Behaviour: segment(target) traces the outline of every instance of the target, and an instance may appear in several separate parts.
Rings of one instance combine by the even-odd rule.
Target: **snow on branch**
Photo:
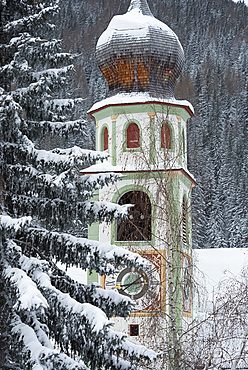
[[[60,75],[66,75],[69,71],[74,70],[74,65],[72,64],[67,66],[59,68],[52,68],[44,70],[38,72],[34,72],[33,71],[32,76],[37,80],[44,76],[46,77],[50,77],[55,78],[53,77],[60,78]]]
[[[112,351],[116,351],[117,353],[121,350],[124,354],[131,358],[141,359],[151,361],[157,357],[156,353],[154,351],[146,349],[144,346],[131,343],[124,338],[123,334],[115,332],[109,328],[112,323],[107,319],[106,315],[102,310],[87,303],[80,303],[78,302],[67,294],[61,292],[53,286],[47,273],[43,272],[44,264],[45,263],[35,258],[28,258],[22,255],[19,262],[22,268],[36,283],[47,297],[49,303],[60,317],[64,323],[64,330],[67,330],[65,337],[69,339],[70,341],[76,337],[78,342],[81,342],[82,348],[84,347],[85,337],[88,331],[95,333],[96,340],[101,339],[104,332],[103,347],[107,347],[107,343],[111,343]],[[63,342],[63,337],[59,339]],[[109,359],[111,362],[111,357]]]
[[[68,292],[71,296],[75,298],[80,302],[86,302],[92,304],[97,307],[101,308],[106,314],[108,318],[112,317],[113,315],[117,315],[123,317],[130,315],[133,306],[130,298],[126,296],[121,295],[118,291],[102,289],[97,283],[92,283],[88,285],[84,285],[77,282],[70,278],[66,273],[67,272],[60,270],[54,263],[53,268],[54,272],[51,276],[52,284],[57,288],[64,291]]]
[[[18,300],[16,304],[15,304],[13,308],[18,310],[41,310],[48,307],[47,301],[43,296],[38,289],[36,285],[25,272],[17,268],[13,268],[9,266],[3,270],[3,274],[10,282],[15,288],[17,292]]]
[[[108,157],[108,155],[103,153],[103,152],[84,149],[77,146],[72,146],[74,147],[64,149],[60,148],[56,148],[49,151],[36,149],[32,141],[28,139],[28,137],[24,135],[23,138],[23,143],[29,154],[36,156],[36,161],[44,163],[51,163],[58,164],[60,163],[66,165],[75,165],[73,164],[83,165],[87,160],[88,162],[93,161],[100,159],[101,160]]]
[[[30,128],[33,127],[41,128],[45,130],[49,130],[52,134],[59,133],[65,134],[67,133],[76,131],[81,129],[81,128],[86,126],[87,122],[86,120],[82,119],[77,119],[79,120],[59,121],[47,121],[49,120],[43,121],[26,121],[26,122]]]
[[[0,230],[1,228],[8,229],[13,229],[16,231],[17,231],[25,225],[31,223],[32,219],[30,216],[27,216],[19,218],[13,218],[9,216],[5,215],[0,215]]]
[[[43,20],[46,15],[52,13],[56,13],[59,9],[58,5],[54,5],[56,6],[52,6],[44,8],[36,14],[32,14],[32,15],[21,18],[20,19],[9,22],[2,28],[4,32],[8,33],[18,29],[25,28],[32,25],[32,23],[37,21],[39,22]]]
[[[84,316],[89,323],[93,332],[98,333],[103,330],[106,325],[109,325],[109,322],[104,312],[98,308],[90,304],[86,303],[79,303],[74,299],[69,296],[69,294],[63,293],[52,285],[50,278],[47,273],[42,271],[47,268],[46,263],[42,261],[35,258],[29,258],[23,255],[21,255],[19,262],[21,267],[25,272],[30,274],[32,278],[36,283],[43,291],[48,293],[48,300],[53,300],[57,301],[58,306],[61,306],[65,314],[69,316],[74,314],[78,316]]]
[[[106,185],[106,180],[108,179],[113,183],[119,179],[120,179],[122,175],[117,173],[110,172],[108,173],[100,173],[88,175],[81,175],[80,178],[80,183],[81,181],[84,185],[86,189],[99,189]],[[90,204],[88,210],[91,208]],[[83,171],[87,171],[87,167],[86,169]]]
[[[90,161],[91,160],[95,160],[103,158],[104,156],[107,157],[107,155],[105,155],[101,152],[99,152],[83,149],[77,146],[73,146],[75,147],[65,149],[57,148],[50,151],[43,150],[33,149],[35,154],[37,155],[37,161],[49,162],[53,162],[57,163],[61,162],[65,164],[73,165],[76,161],[79,164],[83,164],[86,160]]]
[[[12,330],[13,334],[18,335],[23,342],[28,351],[30,351],[31,359],[34,365],[33,369],[37,370],[41,370],[45,368],[48,369],[60,369],[65,368],[61,366],[66,366],[66,369],[77,370],[89,370],[87,366],[81,361],[77,362],[66,355],[56,350],[43,346],[38,339],[34,330],[29,326],[21,322],[20,318],[18,316],[15,321],[15,324]]]
[[[127,250],[108,243],[101,243],[97,241],[92,241],[85,238],[79,238],[66,233],[48,232],[47,230],[34,228],[36,229],[30,229],[27,233],[27,241],[32,245],[42,245],[42,250],[45,255],[54,258],[68,266],[79,266],[84,269],[95,270],[102,275],[113,273],[120,264],[130,267],[135,267],[143,269],[147,268],[151,265],[148,260],[143,258],[136,253]]]
[[[110,329],[107,334],[107,335],[112,342],[114,340],[117,344],[119,340],[123,340],[122,347],[124,353],[124,357],[129,356],[127,357],[131,358],[135,357],[137,359],[147,360],[149,362],[153,361],[158,357],[158,353],[157,353],[152,350],[147,349],[146,347],[140,344],[135,344],[131,342],[124,337],[122,333],[114,331],[115,330]]]
[[[100,222],[105,220],[107,214],[108,215],[112,217],[110,218],[118,218],[118,217],[122,218],[125,216],[127,216],[128,210],[132,205],[118,205],[118,204],[105,201],[93,201],[87,203],[86,208],[87,216],[89,216],[92,214],[97,218],[95,219],[100,221]],[[102,188],[101,183],[100,185],[96,185],[96,188]]]
[[[111,361],[111,367],[112,365],[114,369],[119,370],[119,369],[124,370],[142,370],[139,366],[138,368],[136,364],[130,365],[130,362],[127,361],[121,358],[114,356],[112,356]],[[107,359],[106,360],[107,362]]]

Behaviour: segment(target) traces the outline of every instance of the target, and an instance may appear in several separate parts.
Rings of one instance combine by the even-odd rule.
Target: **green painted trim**
[[[108,150],[107,150],[109,153],[109,127],[107,123],[105,123],[101,126],[100,137],[100,151],[104,151],[104,129],[107,128],[108,132]]]
[[[155,235],[156,215],[155,204],[154,199],[152,194],[148,189],[143,186],[134,184],[129,184],[131,185],[126,185],[119,189],[118,190],[114,195],[112,199],[112,203],[118,203],[118,202],[122,195],[130,191],[134,190],[138,191],[142,191],[148,195],[150,199],[151,203],[151,240],[149,241],[141,241],[137,242],[133,241],[125,242],[127,241],[116,241],[116,221],[111,222],[111,244],[114,244],[118,246],[144,246],[146,245],[155,246]]]
[[[99,240],[99,222],[95,222],[90,225],[88,225],[88,239],[95,240]],[[98,191],[91,197],[90,201],[98,201],[99,199],[99,191]]]
[[[88,239],[93,240],[99,241],[99,222],[95,222],[88,226]],[[89,284],[93,282],[97,282],[98,284],[98,273],[94,270],[93,269],[91,273],[89,272],[91,271],[87,270],[87,284]],[[99,192],[98,192],[89,200],[94,201],[100,200],[99,199]]]
[[[182,172],[179,176],[180,181],[182,181],[182,182],[189,190],[190,192],[192,184],[192,183],[190,179],[183,173]]]
[[[183,129],[182,132],[182,149],[184,158],[185,158],[186,150],[185,134],[185,129]]]
[[[94,282],[98,283],[98,273],[94,270],[91,271],[91,274],[89,270],[87,270],[87,284],[93,283]]]
[[[178,136],[179,152],[179,165],[183,166],[182,165],[182,129],[181,122],[178,122]]]
[[[123,115],[135,113],[145,113],[149,112],[164,113],[166,118],[169,114],[180,116],[184,121],[191,117],[185,107],[167,105],[158,103],[157,101],[153,103],[145,104],[141,103],[125,105],[106,106],[101,108],[97,111],[93,112],[92,115],[97,121],[104,119],[113,115]]]
[[[155,130],[155,116],[154,118],[150,118],[150,159],[149,157],[150,164],[156,164],[156,147]]]
[[[130,119],[126,121],[123,127],[123,152],[140,152],[142,147],[142,129],[140,123],[135,119]],[[138,148],[127,148],[127,129],[130,123],[135,123],[137,124],[139,128],[139,132],[140,136],[139,135],[140,143],[140,147]]]
[[[182,271],[182,264],[181,241],[181,213],[180,190],[180,186],[179,177],[169,178],[167,185],[167,193],[172,194],[171,199],[168,200],[170,205],[170,210],[173,210],[171,216],[171,224],[175,226],[171,229],[173,246],[172,253],[172,276],[174,289],[173,292],[173,297],[175,304],[175,314],[176,326],[179,333],[182,328],[183,311],[182,300],[182,291],[181,287]],[[169,314],[171,314],[171,308],[169,305]],[[171,333],[168,334],[171,335]]]
[[[134,172],[128,173],[122,172],[122,179],[125,180],[137,180],[154,179],[158,178],[163,179],[165,178],[166,171],[156,171],[148,170],[150,171]],[[178,173],[177,177],[173,177],[176,178],[180,178],[178,177],[182,174],[180,173],[182,172]],[[181,170],[179,169],[178,169],[179,172]],[[174,171],[171,171],[173,174]],[[178,170],[176,169],[174,170],[176,171]],[[169,169],[168,172],[170,172],[170,171]]]
[[[116,156],[116,121],[112,121],[112,165],[115,166],[116,166],[117,161]]]
[[[161,123],[159,133],[160,150],[165,151],[165,150],[169,152],[174,152],[175,150],[175,133],[174,128],[172,124],[169,120],[163,120]],[[163,148],[161,148],[161,129],[163,124],[168,124],[170,128],[171,136],[171,149]]]
[[[88,239],[93,240],[99,240],[99,222],[95,222],[88,226]]]
[[[183,192],[183,200],[185,201],[186,209],[186,246],[182,239],[183,246],[187,248],[187,251],[190,247],[190,246],[189,242],[191,238],[190,237],[189,220],[189,209],[188,196],[185,190]]]
[[[99,128],[97,122],[96,123],[96,129],[95,136],[96,134],[95,138],[96,136],[95,145],[95,150],[98,151],[99,149],[98,141],[99,135]]]

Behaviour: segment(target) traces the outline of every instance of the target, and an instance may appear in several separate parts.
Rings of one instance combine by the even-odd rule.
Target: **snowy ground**
[[[217,287],[218,283],[223,279],[228,279],[228,277],[233,277],[238,275],[244,267],[248,265],[248,249],[244,248],[232,248],[230,249],[224,248],[220,249],[207,249],[195,250],[194,264],[198,270],[196,273],[198,277],[198,271],[199,273],[201,283],[207,288],[209,300],[211,300],[214,292]]]
[[[216,298],[220,292],[218,288],[219,282],[223,283],[221,290],[225,287],[229,279],[234,278],[241,274],[244,267],[248,266],[248,248],[223,248],[219,249],[208,249],[194,250],[194,279],[195,283],[194,292],[194,315],[201,317],[202,314],[211,313],[213,310],[213,306],[216,302]]]

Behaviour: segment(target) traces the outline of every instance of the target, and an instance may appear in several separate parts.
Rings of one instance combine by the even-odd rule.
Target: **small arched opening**
[[[106,126],[103,130],[102,137],[102,150],[108,150],[109,142],[109,138],[108,129]]]
[[[125,146],[128,148],[139,148],[140,146],[140,131],[138,125],[135,123],[133,122],[128,125],[126,132],[127,145]]]
[[[171,131],[170,127],[168,123],[163,123],[161,126],[161,148],[164,149],[171,149]]]

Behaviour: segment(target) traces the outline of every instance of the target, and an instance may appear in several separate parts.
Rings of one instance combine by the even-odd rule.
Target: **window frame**
[[[123,194],[133,190],[142,191],[147,194],[150,200],[151,204],[151,241],[149,242],[149,246],[155,246],[156,243],[155,238],[156,216],[156,210],[154,198],[153,194],[146,188],[144,186],[135,184],[129,184],[123,186],[119,188],[113,196],[112,199],[112,203],[118,203],[119,200]],[[147,246],[148,242],[146,241],[136,241],[132,242],[128,241],[117,241],[116,233],[117,231],[117,222],[115,219],[111,224],[111,244],[114,244],[118,246]]]
[[[160,150],[163,151],[174,152],[175,150],[175,139],[174,141],[175,136],[174,132],[174,128],[172,124],[169,120],[166,120],[162,121],[160,126],[159,133],[159,142]],[[170,130],[170,148],[162,147],[162,126],[167,124]]]
[[[130,204],[136,204],[131,202],[134,199],[140,200],[136,207],[130,207],[128,214],[129,214],[130,218],[121,220],[116,222],[116,234],[115,238],[117,242],[125,242],[132,243],[143,242],[150,243],[152,239],[152,203],[150,198],[148,194],[141,190],[132,189],[120,195],[118,202],[119,205]],[[120,233],[124,234],[127,229],[130,234],[135,236],[133,239],[125,238],[119,236],[119,232]],[[126,197],[129,199],[124,199],[124,203],[120,202]],[[148,225],[147,221],[148,216],[150,219]],[[132,226],[132,221],[129,221],[129,219],[135,221]],[[142,238],[142,234],[144,234],[144,239]],[[137,231],[141,229],[141,232]],[[143,218],[140,217],[143,216]]]
[[[100,150],[103,151],[109,151],[109,128],[107,124],[105,124],[101,127],[100,136]],[[108,132],[108,148],[106,149],[104,149],[104,145],[105,141],[104,139],[104,135],[106,128]]]
[[[130,119],[124,124],[123,131],[123,152],[137,152],[141,151],[142,147],[142,131],[140,123],[135,119]],[[130,125],[130,124],[135,123],[138,127],[139,131],[139,147],[133,148],[128,147],[127,144],[127,130]]]

